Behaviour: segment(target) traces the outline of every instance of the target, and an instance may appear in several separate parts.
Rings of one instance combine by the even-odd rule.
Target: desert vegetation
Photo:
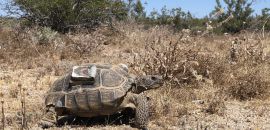
[[[26,1],[22,0],[14,0],[13,7],[19,7],[26,13],[18,14],[25,16],[21,18],[4,17],[0,18],[0,84],[1,116],[0,128],[7,129],[42,129],[37,126],[37,122],[42,118],[44,107],[44,97],[54,81],[69,70],[72,66],[87,63],[109,63],[113,64],[124,63],[128,65],[130,73],[138,75],[153,74],[163,75],[165,84],[160,88],[146,93],[150,99],[151,109],[151,119],[149,125],[149,129],[266,129],[270,128],[268,118],[270,114],[269,110],[270,74],[270,55],[269,10],[265,8],[259,16],[251,16],[252,10],[250,0],[224,0],[228,8],[222,11],[218,0],[216,8],[210,17],[200,18],[194,18],[190,12],[183,12],[180,8],[169,11],[165,8],[159,13],[153,11],[150,16],[146,16],[143,5],[140,1],[117,2],[107,1],[88,3],[84,1],[80,3],[64,2],[60,0],[52,4],[48,4],[49,1],[37,2],[33,0]],[[59,126],[52,129],[132,129],[132,117],[127,116],[129,112],[123,114],[87,119],[79,119],[75,118],[71,121],[64,122]],[[76,11],[82,8],[80,17],[75,17]],[[67,7],[65,11],[59,11],[61,4]],[[99,10],[96,15],[83,13]],[[17,8],[8,8],[14,15]],[[86,10],[93,6],[98,7],[91,10]],[[205,26],[207,22],[212,28]],[[50,11],[56,12],[53,16]],[[38,7],[44,7],[41,11]],[[73,14],[68,16],[64,13]],[[89,20],[81,21],[85,18]]]

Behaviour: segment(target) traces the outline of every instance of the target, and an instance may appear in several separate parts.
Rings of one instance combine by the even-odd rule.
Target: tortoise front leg
[[[54,107],[50,107],[46,108],[45,114],[41,120],[38,124],[39,126],[43,128],[47,128],[56,126],[56,125],[58,118],[58,117],[55,111]]]
[[[140,95],[136,95],[135,98],[134,103],[136,107],[136,109],[135,122],[137,127],[144,130],[147,130],[147,127],[149,119],[149,107],[147,97],[143,94],[138,94]]]

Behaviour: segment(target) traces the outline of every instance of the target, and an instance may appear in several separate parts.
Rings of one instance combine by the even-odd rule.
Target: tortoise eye
[[[153,76],[152,75],[151,80],[157,80],[157,78]]]

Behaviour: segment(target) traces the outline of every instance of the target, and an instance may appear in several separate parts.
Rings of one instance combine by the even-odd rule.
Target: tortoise
[[[72,75],[70,71],[66,74],[54,82],[52,86],[48,92],[45,99],[45,103],[46,107],[44,116],[39,123],[42,128],[55,126],[57,124],[58,116],[73,115],[80,117],[92,117],[104,115],[111,115],[115,113],[120,112],[127,108],[131,108],[135,110],[135,126],[140,129],[147,129],[148,120],[149,116],[148,107],[148,102],[147,98],[143,92],[147,90],[158,88],[162,85],[162,77],[158,75],[151,75],[135,76],[128,73],[128,67],[124,64],[113,65],[107,64],[88,64],[88,66],[96,66],[95,82],[92,84],[72,84]]]

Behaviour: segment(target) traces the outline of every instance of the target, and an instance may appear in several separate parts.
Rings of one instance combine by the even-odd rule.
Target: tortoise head
[[[162,76],[154,75],[146,75],[144,76],[136,77],[135,80],[135,82],[132,89],[132,92],[136,93],[140,93],[147,90],[154,89],[161,87],[163,83],[163,79]]]

